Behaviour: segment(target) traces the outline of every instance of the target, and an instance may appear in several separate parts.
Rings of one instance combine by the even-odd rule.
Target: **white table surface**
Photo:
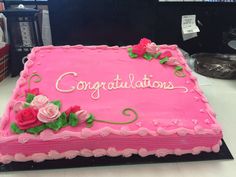
[[[153,164],[132,165],[114,166],[95,167],[62,169],[52,170],[29,171],[17,172],[8,172],[0,173],[0,177],[46,177],[50,176],[63,177],[87,177],[91,176],[102,177],[106,177],[110,176],[115,177],[153,177],[159,176],[164,177],[191,177],[189,176],[198,177],[231,177],[236,176],[236,160],[216,160],[214,161],[202,161],[194,162]],[[222,80],[209,78],[196,74],[199,80],[200,87],[201,87],[217,115],[218,122],[222,125],[224,138],[232,154],[236,157],[236,80]],[[8,78],[0,83],[0,115],[2,115],[16,82],[17,78]]]

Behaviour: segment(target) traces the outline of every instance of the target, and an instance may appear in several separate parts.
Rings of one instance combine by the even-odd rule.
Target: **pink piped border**
[[[158,157],[163,157],[170,154],[180,155],[187,154],[191,154],[196,155],[202,152],[219,152],[222,143],[220,140],[217,144],[211,147],[205,147],[203,146],[195,147],[192,149],[187,150],[185,149],[159,149],[151,151],[148,151],[148,150],[144,148],[136,149],[129,149],[129,148],[122,150],[117,150],[113,147],[111,147],[107,149],[98,149],[92,150],[88,149],[76,150],[72,150],[61,153],[58,152],[54,150],[52,150],[47,153],[36,153],[29,156],[25,156],[24,154],[20,153],[18,153],[14,155],[1,155],[0,153],[0,163],[6,164],[12,162],[12,161],[23,162],[29,161],[40,162],[47,160],[53,160],[65,158],[68,159],[72,159],[78,156],[88,157],[92,157],[92,156],[96,157],[107,156],[113,157],[120,156],[129,157],[133,155],[133,154],[137,154],[141,156],[141,157],[145,157],[150,155],[154,155]]]
[[[38,136],[26,133],[20,134],[21,135],[2,136],[0,139],[0,143],[4,143],[10,141],[16,140],[20,143],[25,143],[29,141],[30,140],[39,140],[46,141],[60,139],[66,139],[72,137],[83,139],[95,136],[100,136],[105,137],[109,135],[115,135],[126,136],[130,135],[149,136],[147,135],[156,136],[161,136],[159,135],[166,136],[176,134],[180,136],[191,135],[201,135],[205,134],[212,135],[219,135],[221,131],[217,124],[213,124],[211,129],[205,129],[198,125],[196,125],[194,129],[180,128],[175,129],[171,130],[167,130],[161,127],[157,128],[156,131],[147,129],[142,127],[138,129],[133,131],[126,128],[125,127],[120,129],[121,130],[116,130],[109,127],[105,127],[101,129],[97,130],[92,130],[88,128],[84,128],[81,132],[63,131],[64,132],[55,133],[51,130],[46,130],[42,132]]]
[[[215,124],[218,124],[219,128],[220,126],[216,121],[215,117],[216,115],[213,110],[209,104],[207,99],[203,93],[203,92],[199,87],[198,81],[196,77],[192,74],[192,70],[190,68],[187,64],[183,56],[183,55],[179,49],[177,49],[178,54],[182,64],[185,66],[185,71],[190,75],[190,79],[194,82],[195,86],[194,90],[200,95],[201,99],[205,104],[206,108],[206,110],[210,116],[212,120]]]

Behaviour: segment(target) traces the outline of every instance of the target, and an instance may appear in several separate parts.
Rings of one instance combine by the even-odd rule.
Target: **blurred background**
[[[18,75],[23,68],[22,60],[30,51],[32,47],[43,45],[73,45],[77,44],[90,45],[97,45],[101,44],[112,45],[126,45],[138,43],[139,39],[143,37],[147,37],[159,44],[176,44],[190,55],[197,53],[211,53],[236,54],[236,0],[214,1],[216,0],[202,1],[198,0],[178,1],[174,0],[170,1],[144,0],[67,0],[44,0],[26,1],[6,0],[1,2],[2,19],[1,28],[3,32],[2,42],[10,43],[10,61],[9,66],[12,76]],[[182,20],[184,15],[195,15],[195,24],[199,30],[197,33],[192,33],[187,40],[183,33]],[[24,8],[32,8],[38,11],[24,12],[21,7],[20,12],[12,13],[11,9],[18,7],[19,4],[24,5]],[[22,15],[24,20],[18,20]],[[6,19],[9,20],[6,26]]]

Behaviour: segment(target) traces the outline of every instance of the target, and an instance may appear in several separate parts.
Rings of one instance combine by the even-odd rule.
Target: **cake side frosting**
[[[106,156],[115,157],[120,156],[129,157],[135,154],[137,154],[141,156],[141,157],[145,157],[150,155],[154,155],[158,157],[164,157],[164,156],[173,154],[179,156],[185,154],[191,154],[196,155],[202,152],[219,152],[220,147],[222,144],[221,140],[219,142],[211,147],[199,146],[195,147],[192,149],[182,149],[178,148],[174,149],[163,149],[165,148],[154,150],[147,150],[146,148],[134,149],[128,148],[121,150],[117,150],[116,148],[112,147],[105,149],[99,149],[93,150],[87,149],[75,150],[71,150],[63,152],[58,152],[54,150],[52,150],[47,153],[35,153],[31,155],[26,155],[22,153],[17,153],[14,155],[1,155],[0,153],[0,162],[5,164],[9,163],[13,161],[24,162],[28,161],[41,162],[45,160],[53,160],[65,158],[68,159],[72,159],[78,156],[89,157],[93,157],[91,156],[97,157]]]

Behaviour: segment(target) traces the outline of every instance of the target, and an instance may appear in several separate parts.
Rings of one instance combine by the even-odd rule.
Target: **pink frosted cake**
[[[22,162],[31,160],[37,162],[48,160],[64,158],[70,159],[80,156],[90,157],[111,156],[120,156],[129,157],[134,154],[142,156],[154,155],[161,157],[170,154],[180,155],[189,153],[198,155],[201,151],[210,152],[218,152],[221,144],[222,132],[203,92],[199,88],[197,82],[180,51],[176,45],[163,45],[159,46],[147,39],[142,39],[138,45],[122,47],[115,46],[111,47],[105,46],[65,46],[55,47],[51,46],[34,48],[29,56],[4,114],[1,120],[0,133],[0,163],[7,163],[14,161]]]

